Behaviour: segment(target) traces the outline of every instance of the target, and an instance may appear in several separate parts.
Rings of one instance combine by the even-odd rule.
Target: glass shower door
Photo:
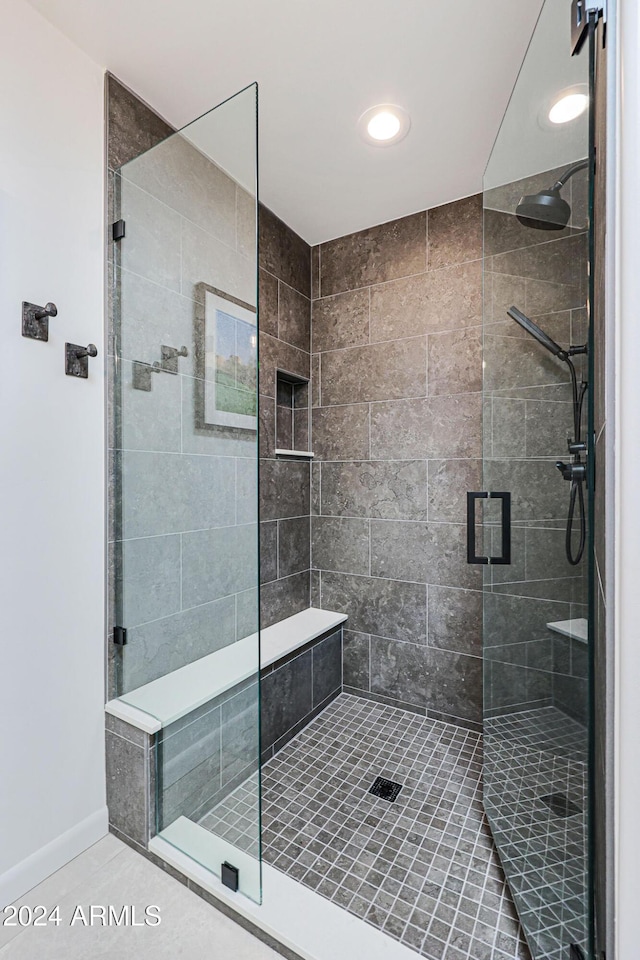
[[[589,341],[589,44],[571,57],[569,5],[561,0],[546,0],[487,166],[484,185],[484,410],[483,489],[491,495],[482,499],[483,556],[498,559],[484,564],[484,802],[491,828],[534,960],[591,959],[590,771],[588,471]],[[548,116],[559,98],[578,114],[562,123]]]
[[[261,895],[259,744],[259,612],[257,460],[257,87],[253,85],[121,167],[116,178],[115,337],[117,525],[116,535],[117,679],[119,699],[151,718],[155,731],[155,827],[157,835],[180,851],[257,901]]]

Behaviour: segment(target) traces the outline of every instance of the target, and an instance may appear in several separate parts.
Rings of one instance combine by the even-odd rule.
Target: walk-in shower
[[[592,462],[591,201],[593,168],[588,114],[554,127],[538,119],[560,91],[588,81],[589,46],[571,59],[569,18],[564,0],[546,0],[488,163],[482,193],[311,245],[257,200],[256,90],[249,88],[181,131],[174,131],[138,102],[132,107],[130,137],[113,164],[111,423],[112,446],[110,692],[107,744],[112,828],[143,851],[165,860],[199,891],[235,909],[290,945],[311,924],[321,915],[326,932],[346,929],[390,960],[412,951],[428,960],[568,960],[592,958],[590,551],[593,505]],[[121,130],[128,93],[120,88],[116,116]],[[298,951],[320,956],[323,935]],[[563,478],[571,482],[569,522]]]

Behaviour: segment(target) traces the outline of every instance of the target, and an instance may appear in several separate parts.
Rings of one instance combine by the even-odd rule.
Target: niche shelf
[[[275,452],[278,457],[304,458],[311,459],[315,455],[309,450],[310,434],[310,400],[309,380],[281,370],[276,370],[276,422],[275,429],[276,435]]]

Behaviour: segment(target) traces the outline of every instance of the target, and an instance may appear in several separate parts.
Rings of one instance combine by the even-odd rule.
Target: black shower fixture
[[[588,384],[583,380],[578,384],[577,374],[571,357],[587,354],[587,345],[569,346],[566,350],[559,345],[535,323],[513,305],[506,313],[554,356],[567,364],[571,379],[574,423],[573,427],[574,439],[568,440],[568,450],[571,457],[571,462],[556,461],[556,466],[565,480],[571,482],[570,499],[565,542],[565,546],[568,562],[572,565],[577,565],[583,556],[586,540],[586,521],[583,485],[586,481],[586,467],[581,454],[586,454],[587,444],[582,438],[582,411],[584,398]],[[580,535],[577,553],[573,553],[573,527],[576,505],[577,501],[580,523]]]
[[[523,196],[518,204],[516,211],[517,219],[525,226],[536,229],[547,230],[560,230],[567,226],[571,215],[571,208],[569,204],[560,194],[561,189],[574,174],[587,167],[589,163],[589,159],[584,159],[569,167],[549,189],[540,191],[536,194]]]

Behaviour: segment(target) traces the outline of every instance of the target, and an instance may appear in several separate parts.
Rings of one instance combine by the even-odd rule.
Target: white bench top
[[[313,608],[309,608],[301,612],[248,637],[242,639],[106,703],[106,712],[148,733],[154,733],[242,682],[256,675],[259,648],[261,669],[267,667],[325,633],[339,626],[348,619],[344,614]]]
[[[576,618],[568,620],[555,622],[545,624],[547,628],[559,634],[566,636],[584,643],[588,643],[588,620],[585,618]]]

